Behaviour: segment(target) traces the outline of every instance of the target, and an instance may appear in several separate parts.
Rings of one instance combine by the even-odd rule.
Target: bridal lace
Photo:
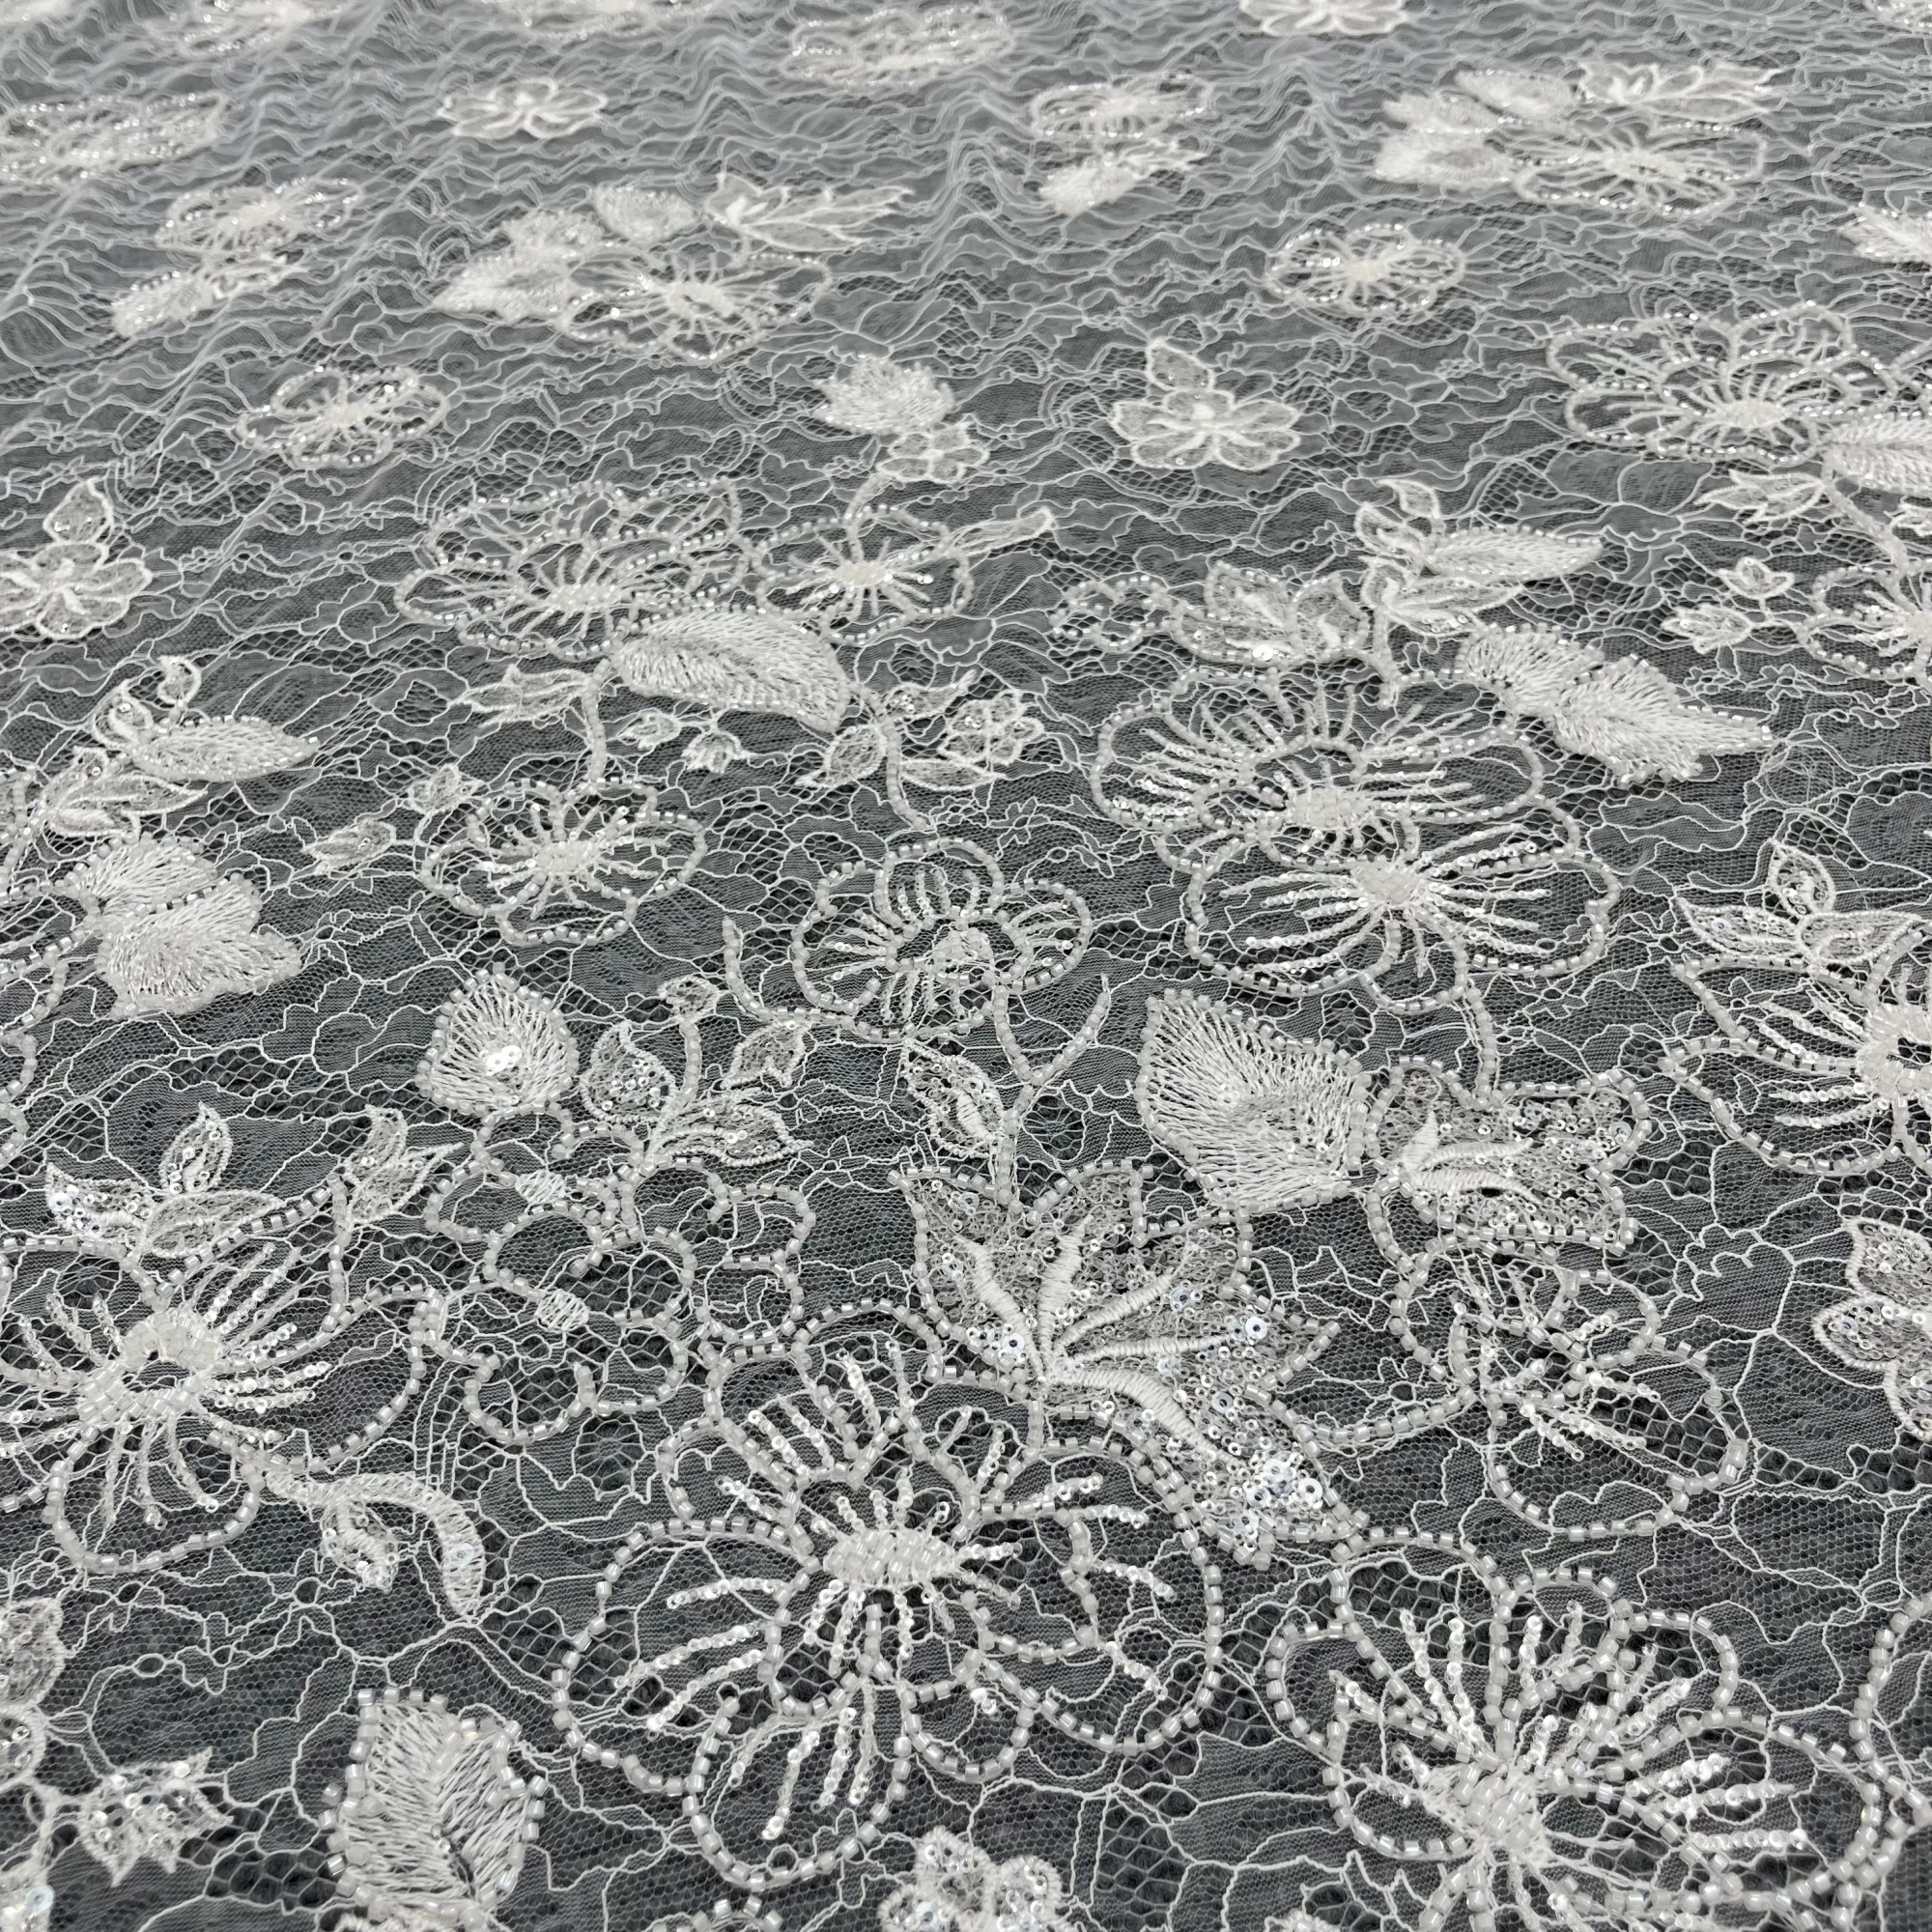
[[[1932,1913],[1932,73],[1926,0],[0,0],[0,1932],[1926,1932]]]

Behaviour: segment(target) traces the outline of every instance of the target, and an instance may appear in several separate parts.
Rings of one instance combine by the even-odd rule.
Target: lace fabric
[[[1932,10],[1917,0],[0,0],[0,1932],[1913,1932],[1932,1921],[1932,1560],[1920,1502],[1932,1475],[1932,434],[1926,366]]]

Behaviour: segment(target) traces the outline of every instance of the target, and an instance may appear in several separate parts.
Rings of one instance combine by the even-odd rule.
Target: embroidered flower
[[[1127,443],[1131,461],[1150,469],[1194,469],[1216,463],[1245,472],[1273,468],[1300,445],[1299,411],[1263,396],[1241,399],[1216,386],[1213,372],[1202,360],[1156,340],[1146,349],[1147,398],[1115,403],[1108,417],[1112,429]]]
[[[0,551],[0,630],[15,633],[31,629],[55,641],[78,639],[121,621],[153,575],[139,555],[113,557],[107,540],[115,529],[113,509],[99,484],[90,480],[71,488],[41,525],[50,541],[38,552]]]
[[[1218,1655],[1219,1607],[1206,1603],[1201,1564],[1168,1523],[1150,1478],[1113,1452],[1029,1441],[1023,1417],[993,1384],[962,1382],[921,1392],[900,1349],[918,1338],[901,1328],[881,1338],[819,1339],[811,1350],[713,1374],[706,1413],[681,1428],[658,1451],[655,1481],[669,1512],[664,1533],[624,1551],[598,1631],[579,1643],[560,1682],[559,1713],[571,1734],[614,1751],[640,1789],[691,1794],[693,1828],[729,1882],[758,1888],[863,1855],[853,1821],[899,1801],[911,1776],[999,1780],[1015,1761],[1009,1747],[1037,1725],[1060,1731],[1063,1750],[1130,1752],[1153,1748],[1163,1721],[1191,1706],[1195,1661]]]
[[[1456,75],[1456,91],[1399,97],[1385,111],[1407,129],[1384,142],[1374,168],[1381,180],[1472,192],[1508,185],[1525,201],[1705,219],[1729,206],[1741,185],[1759,179],[1764,168],[1765,147],[1758,137],[1727,131],[1729,124],[1763,110],[1766,74],[1716,65],[1673,71],[1625,69],[1609,63],[1584,63],[1580,81],[1506,70],[1466,71]]]
[[[1932,1440],[1932,1243],[1911,1230],[1872,1220],[1855,1218],[1850,1224],[1852,1253],[1846,1270],[1852,1295],[1823,1310],[1814,1318],[1813,1332],[1819,1344],[1850,1367],[1882,1371],[1886,1397],[1904,1431],[1921,1440]]]
[[[525,133],[539,142],[565,137],[598,122],[609,98],[591,90],[567,86],[552,78],[504,84],[489,91],[445,96],[439,112],[461,136],[501,142]]]
[[[1399,1010],[1424,1010],[1470,996],[1476,975],[1498,973],[1519,980],[1569,975],[1600,958],[1607,943],[1606,912],[1617,895],[1614,877],[1585,854],[1576,824],[1545,806],[1463,828],[1453,820],[1389,820],[1364,827],[1354,839],[1323,849],[1291,830],[1257,832],[1192,872],[1186,901],[1188,943],[1202,962],[1242,985],[1295,997],[1353,984]]]
[[[1747,973],[1726,974],[1707,966],[1695,969],[1706,1008],[1721,1028],[1719,1038],[1694,1042],[1668,1066],[1705,1100],[1722,1129],[1762,1154],[1803,1172],[1841,1175],[1869,1173],[1901,1156],[1922,1172],[1932,1173],[1932,1003],[1901,974],[1861,982],[1836,973],[1798,971],[1770,964]]]
[[[1158,75],[1132,82],[1072,84],[1035,97],[1028,109],[1033,135],[1041,145],[1077,157],[1048,172],[1037,189],[1047,206],[1065,216],[1079,215],[1116,201],[1157,174],[1189,170],[1202,156],[1198,148],[1172,131],[1179,124],[1204,117],[1211,105],[1212,88],[1183,76]]]
[[[1013,35],[999,8],[986,0],[962,0],[924,9],[893,6],[843,20],[813,20],[793,30],[786,65],[802,78],[852,93],[913,91],[952,72],[991,61],[1012,50]]]
[[[224,104],[214,96],[175,97],[150,103],[104,101],[39,104],[12,109],[0,116],[0,186],[36,187],[112,174],[128,168],[179,158],[210,147],[218,135]]]
[[[163,1271],[109,1254],[98,1238],[34,1238],[1,1260],[0,1467],[10,1467],[14,1496],[43,1498],[56,1540],[70,1560],[97,1574],[157,1568],[172,1539],[174,1557],[232,1541],[249,1526],[264,1497],[263,1463],[277,1457],[300,1468],[345,1440],[373,1440],[407,1405],[420,1378],[420,1351],[399,1312],[410,1291],[390,1275],[353,1287],[328,1264],[332,1227],[326,1189],[293,1207],[256,1196],[256,1218],[273,1210],[283,1223],[273,1234],[234,1227],[211,1238],[209,1252]]]
[[[780,607],[807,611],[824,621],[851,625],[947,615],[961,609],[972,594],[973,581],[967,545],[943,526],[900,511],[871,510],[832,526],[803,527],[781,535],[760,554],[760,572],[766,595]]]
[[[1826,1877],[1800,1802],[1828,1776],[1826,1752],[1783,1726],[1784,1751],[1740,1695],[1738,1656],[1702,1616],[1654,1615],[1617,1598],[1611,1586],[1562,1571],[1520,1583],[1392,1556],[1336,1571],[1333,1622],[1300,1653],[1274,1665],[1281,1709],[1322,1765],[1338,1826],[1365,1847],[1405,1846],[1404,1888],[1441,1907],[1416,1922],[1435,1927],[1453,1911],[1472,1922],[1627,1932],[1707,1921],[1714,1890],[1743,1917],[1776,1916],[1777,1899]]]
[[[1577,328],[1557,335],[1548,352],[1550,367],[1573,387],[1564,419],[1577,436],[1614,446],[1648,449],[1652,454],[1781,470],[1817,458],[1834,422],[1890,398],[1897,388],[1894,376],[1859,350],[1844,320],[1827,311],[1804,304],[1733,323],[1689,315],[1636,324]]]
[[[1897,570],[1878,563],[1827,572],[1812,584],[1813,615],[1804,625],[1801,634],[1806,649],[1816,658],[1861,676],[1923,686],[1932,680],[1932,565]]]
[[[744,550],[737,531],[736,506],[726,496],[639,497],[589,484],[528,499],[483,502],[429,527],[420,546],[429,563],[397,586],[397,608],[420,623],[453,628],[462,641],[523,656],[596,660],[653,614],[686,610],[695,591],[727,587],[744,573]]]
[[[1103,726],[1093,780],[1094,795],[1110,815],[1151,834],[1172,865],[1210,861],[1254,836],[1321,853],[1356,849],[1380,832],[1414,824],[1470,825],[1517,817],[1542,797],[1542,763],[1518,733],[1486,718],[1465,689],[1460,702],[1437,687],[1412,689],[1391,706],[1358,668],[1339,667],[1263,679],[1205,671],[1187,674],[1161,697],[1124,707]]]
[[[1390,33],[1408,17],[1403,0],[1240,0],[1241,10],[1264,32],[1278,36],[1326,35],[1372,37]]]
[[[1342,234],[1311,229],[1294,238],[1269,258],[1263,283],[1271,295],[1295,306],[1348,314],[1396,313],[1405,315],[1425,313],[1444,292],[1462,282],[1467,262],[1462,250],[1450,243],[1417,238],[1403,224],[1370,224]]]
[[[133,287],[113,304],[113,322],[118,333],[130,337],[186,321],[241,294],[265,292],[302,270],[302,261],[290,251],[305,239],[336,230],[362,201],[362,189],[346,182],[318,178],[302,178],[265,187],[239,187],[187,194],[174,201],[153,240],[156,248],[197,257],[195,268]]]
[[[326,367],[303,371],[280,384],[264,406],[240,418],[236,432],[243,442],[303,470],[365,469],[385,459],[400,443],[425,435],[444,419],[454,399],[449,392],[409,368],[355,373]]]
[[[454,823],[439,828],[426,823],[423,836],[436,840],[422,862],[421,876],[431,890],[472,917],[493,919],[504,939],[518,947],[598,943],[629,931],[640,907],[678,890],[692,875],[706,850],[702,834],[690,819],[659,813],[652,791],[602,788],[566,792],[532,781],[495,792],[483,801],[457,809]]]
[[[910,1881],[891,1894],[879,1908],[881,1932],[1072,1932],[1070,1921],[1062,1914],[1062,1882],[1054,1868],[1041,1859],[1022,1856],[998,1862],[967,1840],[936,1828],[919,1840]]]
[[[868,1039],[942,1038],[969,1033],[982,1021],[995,991],[1017,993],[1050,984],[1068,973],[1083,954],[1093,928],[1084,902],[1065,887],[1010,887],[993,859],[964,840],[941,840],[899,849],[879,864],[858,863],[833,872],[816,889],[812,910],[792,934],[792,970],[808,1002]]]
[[[753,246],[714,228],[684,232],[640,252],[611,250],[581,265],[576,275],[586,296],[559,324],[581,339],[630,348],[654,360],[702,366],[733,358],[806,314],[826,286],[826,270],[815,262]]]

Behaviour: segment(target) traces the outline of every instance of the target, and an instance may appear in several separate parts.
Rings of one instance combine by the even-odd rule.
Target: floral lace
[[[1932,0],[0,0],[4,504],[0,569],[0,1932],[1924,1932],[1932,1917],[1932,202],[1918,131],[1932,89]]]

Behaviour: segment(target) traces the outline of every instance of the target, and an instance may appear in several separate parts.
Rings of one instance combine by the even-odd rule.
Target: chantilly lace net
[[[0,0],[0,1932],[1927,1932],[1932,1899],[1932,3],[1895,0]]]

